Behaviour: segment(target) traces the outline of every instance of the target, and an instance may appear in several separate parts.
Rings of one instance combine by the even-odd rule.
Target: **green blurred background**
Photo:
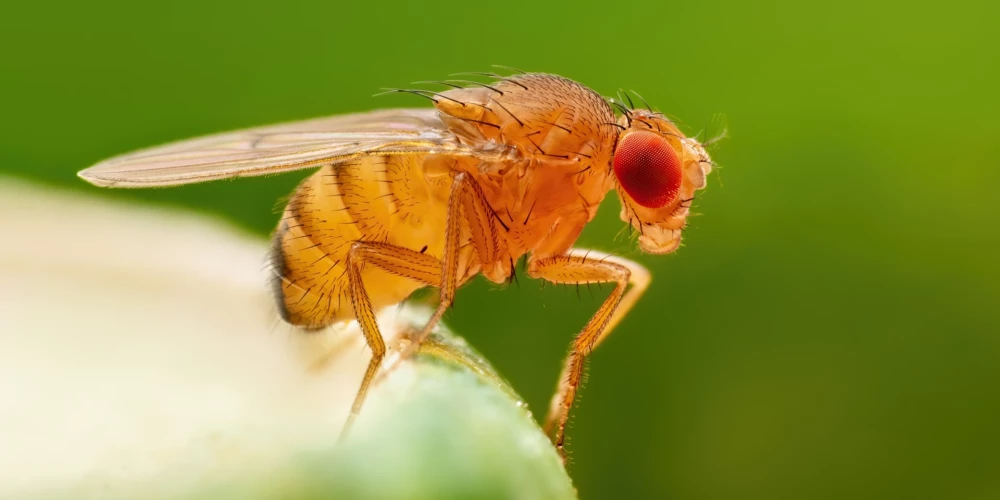
[[[721,167],[709,180],[681,250],[667,257],[641,256],[623,236],[613,195],[581,238],[580,245],[625,254],[649,266],[655,279],[649,292],[592,360],[589,379],[570,431],[571,472],[583,498],[772,499],[1000,498],[1000,207],[997,203],[1000,99],[1000,10],[994,2],[672,2],[284,2],[247,1],[224,4],[197,2],[88,2],[6,5],[0,23],[0,93],[2,101],[0,172],[109,197],[189,207],[222,215],[264,237],[275,225],[274,201],[287,194],[305,173],[141,192],[91,189],[75,177],[76,171],[110,155],[172,139],[252,125],[389,106],[427,104],[414,96],[371,97],[379,88],[505,65],[566,75],[610,96],[620,87],[638,91],[657,107],[686,121],[689,133],[718,130],[716,112],[726,115],[732,135],[713,152]],[[479,280],[462,290],[446,322],[481,350],[541,415],[547,407],[565,349],[608,290],[591,295],[525,280],[505,290]]]

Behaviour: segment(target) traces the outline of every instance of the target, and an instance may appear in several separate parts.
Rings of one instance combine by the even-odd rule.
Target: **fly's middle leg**
[[[540,259],[529,264],[528,273],[533,277],[561,284],[616,283],[615,288],[573,342],[562,372],[557,390],[553,397],[545,427],[561,455],[565,457],[564,449],[565,427],[579,387],[582,383],[585,359],[609,334],[613,328],[631,308],[648,286],[650,279],[648,271],[637,263],[597,252],[574,249],[566,255]],[[630,283],[632,288],[625,291]]]
[[[367,242],[355,242],[349,252],[347,262],[351,297],[356,317],[373,354],[357,394],[350,415],[342,433],[344,436],[359,413],[371,384],[378,373],[385,354],[385,344],[377,325],[374,309],[361,277],[362,265],[371,264],[392,273],[410,278],[426,285],[440,287],[440,301],[438,308],[422,330],[414,336],[400,356],[400,361],[415,352],[452,303],[458,283],[458,264],[463,216],[467,220],[474,248],[480,263],[492,263],[498,259],[499,241],[494,221],[495,216],[477,183],[461,172],[455,177],[449,197],[443,259],[405,248],[385,243]]]
[[[463,172],[457,175],[453,181],[448,200],[444,250],[439,284],[440,302],[433,315],[422,330],[412,339],[408,347],[402,353],[400,359],[404,359],[415,351],[438,323],[447,309],[452,305],[459,280],[458,273],[462,220],[466,221],[476,256],[485,269],[499,260],[500,245],[498,231],[496,225],[497,219],[478,183],[467,174]]]

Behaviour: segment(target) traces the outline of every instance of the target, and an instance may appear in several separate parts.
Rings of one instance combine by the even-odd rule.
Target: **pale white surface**
[[[277,318],[266,284],[265,242],[243,235],[220,223],[200,217],[95,200],[0,178],[0,498],[10,498],[42,489],[114,490],[169,469],[196,470],[198,474],[224,476],[279,460],[291,449],[333,446],[368,357],[355,325],[311,336],[295,332]],[[344,347],[336,365],[311,375],[305,358],[321,356],[333,345]],[[391,311],[380,320],[388,332],[394,320],[404,319]]]

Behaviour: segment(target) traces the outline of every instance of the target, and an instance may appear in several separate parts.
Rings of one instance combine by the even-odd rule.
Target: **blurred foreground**
[[[260,270],[264,244],[202,217],[105,203],[4,179],[0,189],[1,233],[20,235],[0,248],[0,297],[4,306],[0,325],[0,499],[159,498],[538,498],[575,498],[575,492],[556,453],[518,397],[465,342],[444,332],[431,338],[418,355],[375,386],[361,416],[343,447],[336,443],[368,358],[355,324],[305,336],[278,322]],[[390,309],[380,316],[390,350],[386,366],[394,363],[396,333],[423,325],[430,312],[418,309]]]

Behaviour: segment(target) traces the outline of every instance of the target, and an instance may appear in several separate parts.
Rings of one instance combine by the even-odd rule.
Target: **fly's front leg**
[[[351,299],[355,314],[372,355],[352,406],[351,412],[341,432],[341,437],[345,436],[359,413],[372,381],[378,372],[386,352],[385,344],[377,324],[375,312],[362,279],[361,269],[367,263],[396,274],[410,278],[427,285],[435,285],[440,283],[441,262],[435,257],[405,248],[384,243],[364,242],[355,242],[348,253],[347,266]]]
[[[597,252],[574,249],[567,254],[533,261],[529,263],[528,272],[530,276],[559,284],[617,283],[615,288],[573,342],[546,420],[545,429],[559,451],[563,455],[565,429],[572,406],[583,377],[585,357],[603,341],[634,304],[648,286],[650,279],[648,271],[637,263]],[[632,288],[625,291],[630,283]]]

